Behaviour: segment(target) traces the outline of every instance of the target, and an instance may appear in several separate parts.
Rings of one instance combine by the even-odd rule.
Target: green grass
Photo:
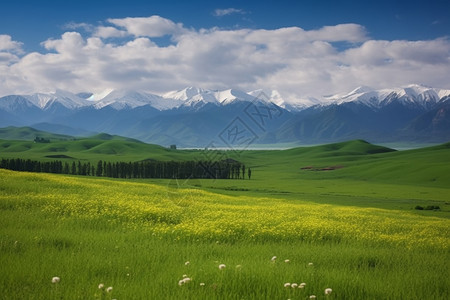
[[[280,195],[246,196],[242,190],[240,196],[229,196],[197,190],[179,188],[171,182],[160,182],[156,185],[143,180],[136,182],[107,179],[23,173],[0,170],[0,261],[2,268],[0,275],[0,289],[7,299],[281,299],[307,299],[312,293],[320,299],[447,299],[449,295],[449,222],[444,212],[421,212],[324,204],[309,201],[303,198],[287,199]],[[283,288],[286,282],[307,283],[304,289]],[[98,289],[100,283],[114,287],[111,294]],[[184,275],[192,279],[187,285],[177,285]],[[324,288],[333,288],[333,294],[325,298]],[[52,284],[51,279],[55,276],[62,278],[60,283]],[[217,267],[222,263],[227,265],[223,271]],[[276,262],[271,261],[272,256],[277,256]]]
[[[0,170],[0,290],[3,299],[308,299],[313,293],[319,299],[449,299],[450,196],[450,144],[405,151],[396,151],[357,140],[338,144],[270,151],[224,151],[212,154],[241,161],[253,170],[251,180],[125,180],[57,175],[22,173]],[[94,138],[38,144],[24,141],[0,141],[0,157],[15,157],[49,160],[48,155],[62,155],[94,162],[99,159],[114,161],[202,159],[211,155],[199,150],[170,150],[157,146],[109,136],[98,136]],[[283,288],[286,282],[307,284],[304,289]],[[308,166],[318,168],[341,166],[335,170],[321,171],[301,169]],[[415,210],[416,205],[425,207],[429,205],[439,206],[441,210]],[[100,283],[114,287],[111,294],[97,288]],[[193,280],[187,284],[178,286],[184,274]],[[52,285],[51,278],[58,275],[62,281]],[[333,288],[332,295],[324,296],[324,288]],[[227,265],[223,271],[217,267],[222,263]]]

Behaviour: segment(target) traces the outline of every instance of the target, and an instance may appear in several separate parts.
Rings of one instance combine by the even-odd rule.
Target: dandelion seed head
[[[52,279],[52,283],[59,283],[60,281],[60,277],[53,277]]]
[[[221,264],[217,267],[219,267],[220,270],[221,268],[221,270],[226,268],[226,265],[225,264]]]
[[[324,292],[326,296],[327,295],[328,295],[332,293],[332,289],[330,288],[326,288]]]

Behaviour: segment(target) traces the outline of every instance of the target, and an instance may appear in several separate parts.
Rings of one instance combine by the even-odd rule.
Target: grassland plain
[[[307,299],[313,294],[319,299],[449,299],[449,267],[450,228],[449,213],[450,177],[450,144],[408,151],[392,151],[360,140],[336,144],[279,151],[223,151],[219,155],[242,161],[253,170],[252,180],[125,180],[57,175],[22,173],[0,170],[0,293],[4,299]],[[93,139],[38,144],[21,141],[2,141],[0,156],[45,159],[48,155],[64,152],[75,159],[94,161],[98,159],[115,161],[151,159],[172,160],[198,159],[205,155],[200,151],[175,151],[132,141],[100,136]],[[414,210],[415,205],[432,205],[441,207],[438,211]],[[332,288],[332,294],[325,295],[325,288]],[[58,283],[51,283],[54,276],[61,278]],[[9,147],[18,147],[24,151],[15,152]],[[318,170],[338,166],[327,171]]]
[[[447,299],[449,294],[449,219],[440,216],[446,212],[431,212],[427,215],[419,215],[412,211],[314,203],[300,199],[295,201],[272,195],[261,196],[225,195],[198,189],[178,188],[141,181],[136,182],[96,178],[43,174],[22,173],[0,170],[1,233],[0,238],[1,264],[0,289],[5,299],[306,299],[315,294],[318,299]],[[326,288],[333,289],[330,295],[323,294]],[[59,282],[51,283],[54,276],[61,278]]]

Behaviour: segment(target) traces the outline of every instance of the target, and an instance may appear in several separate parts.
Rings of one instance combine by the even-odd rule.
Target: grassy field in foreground
[[[23,173],[0,170],[0,290],[3,299],[309,299],[310,295],[316,295],[318,299],[449,299],[450,273],[450,221],[446,210],[421,212],[395,207],[394,202],[408,201],[413,196],[428,204],[419,187],[376,181],[354,191],[353,198],[365,197],[382,200],[392,192],[388,209],[359,205],[345,204],[344,199],[353,192],[348,188],[360,182],[350,178],[338,179],[336,173],[316,173],[319,178],[307,180],[315,186],[302,193],[287,183],[279,188],[291,190],[291,194],[261,192],[269,182],[264,176],[248,181],[201,181],[201,189],[194,189],[167,181],[132,181],[44,174]],[[424,188],[432,198],[438,198],[439,192],[448,192],[448,188],[430,186]],[[330,197],[343,198],[339,205],[329,204],[330,200],[312,201],[314,194],[324,198],[335,192]],[[247,191],[227,189],[232,185],[243,187],[252,184]],[[303,288],[292,287],[292,283],[307,283]],[[54,276],[61,278],[59,283],[51,283]],[[328,288],[333,289],[329,296],[323,292]],[[286,175],[289,179],[297,173],[292,172]],[[246,159],[251,163],[251,152]]]

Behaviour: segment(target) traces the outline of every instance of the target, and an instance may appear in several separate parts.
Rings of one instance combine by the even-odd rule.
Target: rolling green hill
[[[7,140],[24,140],[31,141],[38,137],[53,140],[71,140],[75,138],[68,135],[57,134],[51,133],[44,131],[39,130],[29,127],[17,127],[12,126],[4,128],[0,128],[0,139]]]

